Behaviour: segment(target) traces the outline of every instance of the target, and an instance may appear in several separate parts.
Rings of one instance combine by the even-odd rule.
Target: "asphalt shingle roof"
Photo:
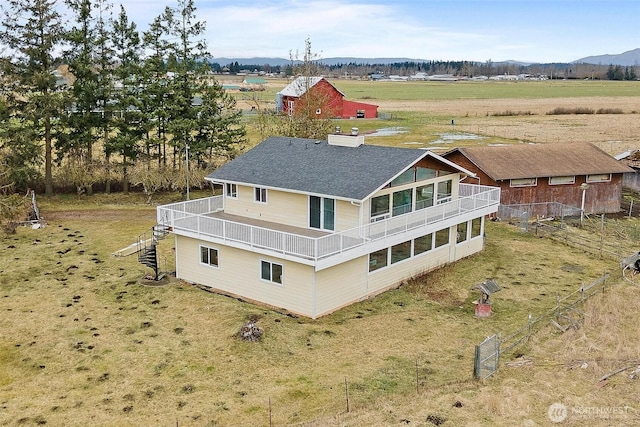
[[[502,146],[484,146],[456,148],[443,156],[448,159],[450,152],[458,151],[495,181],[510,179],[562,176],[575,176],[593,174],[621,173],[632,172],[630,168],[622,164],[592,143],[568,143],[525,144]]]
[[[421,158],[433,154],[424,150],[364,145],[357,147],[348,147],[331,145],[326,141],[284,137],[271,137],[235,159],[208,175],[207,179],[216,182],[232,182],[239,183],[360,201],[365,199]]]

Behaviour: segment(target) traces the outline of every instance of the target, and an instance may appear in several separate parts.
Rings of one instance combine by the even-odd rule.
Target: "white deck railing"
[[[244,244],[253,247],[275,251],[279,253],[315,260],[334,255],[372,242],[406,233],[412,230],[445,221],[452,218],[488,208],[499,205],[500,188],[466,184],[460,184],[458,199],[416,211],[367,224],[351,229],[326,235],[321,237],[311,237],[213,217],[204,215],[223,209],[223,200],[221,196],[161,206],[157,207],[157,217],[159,223],[172,227],[174,232],[184,231],[203,237],[211,237]]]

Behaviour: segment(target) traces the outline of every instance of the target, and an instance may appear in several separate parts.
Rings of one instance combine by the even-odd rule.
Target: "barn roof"
[[[451,153],[459,152],[486,174],[495,181],[525,178],[561,176],[571,176],[633,172],[633,170],[617,161],[608,154],[591,143],[576,143],[521,144],[517,145],[464,147],[454,149],[443,155],[446,159]]]
[[[357,147],[348,147],[330,144],[325,140],[279,137],[271,137],[207,176],[208,180],[221,183],[227,182],[278,189],[286,191],[317,195],[322,195],[356,201],[363,201],[419,160],[429,156],[464,173],[474,174],[429,151],[416,149],[376,146],[363,144]]]
[[[313,77],[299,76],[292,82],[280,91],[279,94],[283,96],[295,97],[299,97],[303,95],[308,90],[319,83],[320,81],[324,80],[343,96],[345,95],[343,93],[330,83],[323,77]]]

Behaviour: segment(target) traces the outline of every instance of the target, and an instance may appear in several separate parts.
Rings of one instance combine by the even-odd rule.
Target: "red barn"
[[[276,95],[277,111],[293,115],[305,108],[314,108],[317,115],[322,117],[343,118],[376,118],[378,106],[359,102],[344,100],[344,94],[323,77],[307,77],[302,76],[297,78]]]

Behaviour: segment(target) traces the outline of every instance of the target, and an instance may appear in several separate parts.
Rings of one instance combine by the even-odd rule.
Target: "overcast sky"
[[[492,61],[515,60],[537,62],[570,62],[586,56],[619,53],[640,47],[640,0],[350,0],[195,0],[197,19],[206,22],[206,41],[212,57],[272,57],[289,58],[289,52],[303,52],[306,38],[311,39],[312,51],[322,58],[351,56],[364,58],[403,57],[414,59]],[[123,2],[130,18],[142,31],[166,6],[175,7],[176,1],[128,0]]]

